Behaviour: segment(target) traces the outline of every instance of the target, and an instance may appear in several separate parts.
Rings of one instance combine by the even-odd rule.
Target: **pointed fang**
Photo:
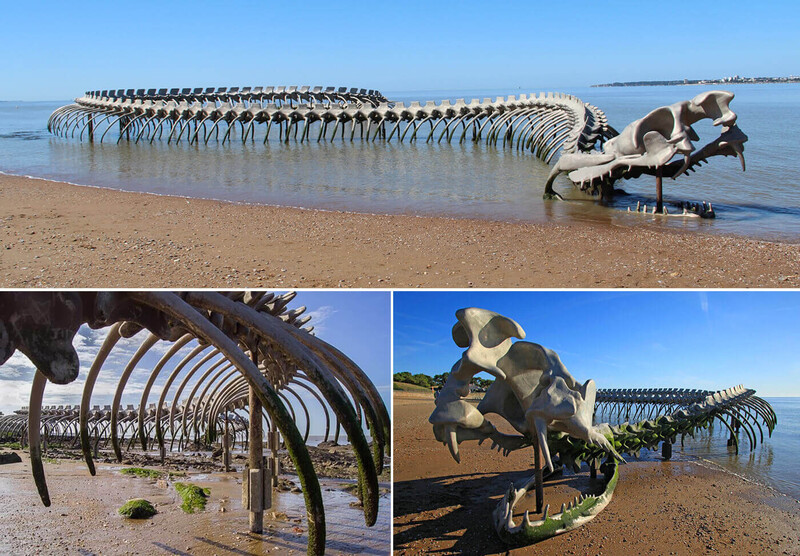
[[[460,456],[458,448],[457,435],[455,428],[451,427],[449,430],[448,441],[448,447],[452,456],[457,463],[460,463]]]
[[[733,143],[730,145],[735,152],[737,157],[740,161],[742,169],[742,171],[745,171],[746,165],[741,146],[737,144]]]
[[[672,177],[673,180],[679,176],[684,174],[690,166],[691,164],[691,160],[689,156],[690,155],[684,155],[684,163],[681,167]]]

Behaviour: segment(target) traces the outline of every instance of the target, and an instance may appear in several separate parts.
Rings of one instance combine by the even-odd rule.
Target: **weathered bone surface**
[[[511,484],[492,516],[498,536],[511,545],[526,545],[574,529],[594,518],[610,501],[618,479],[617,463],[624,461],[619,453],[637,456],[642,448],[655,449],[660,442],[672,445],[678,436],[690,435],[717,420],[729,429],[738,454],[737,431],[743,426],[753,448],[756,442],[755,427],[761,432],[761,423],[771,432],[778,422],[773,409],[752,390],[739,386],[718,392],[672,389],[636,390],[597,390],[592,379],[581,384],[570,375],[556,353],[537,344],[512,339],[526,337],[523,328],[513,320],[488,310],[467,307],[456,312],[457,322],[452,332],[455,343],[466,350],[454,366],[436,401],[436,407],[429,419],[436,439],[446,445],[456,461],[460,462],[459,443],[469,440],[492,440],[492,447],[505,454],[530,445],[534,450],[534,476],[518,485]],[[528,512],[518,526],[513,519],[514,508],[533,486],[537,492],[537,511],[541,511],[543,503],[541,458],[551,472],[556,469],[555,455],[561,468],[579,472],[584,461],[603,472],[602,494],[582,494],[555,515],[549,515],[549,506],[545,506],[542,519],[531,523]],[[476,408],[466,401],[471,380],[478,372],[487,372],[496,378]],[[631,412],[643,421],[635,425],[594,424],[595,418],[603,413],[629,416]],[[484,416],[490,413],[498,414],[519,432],[519,436],[500,433]],[[652,418],[652,414],[665,407],[673,410],[672,414]]]
[[[389,415],[375,387],[362,370],[337,349],[312,335],[304,308],[286,309],[295,292],[279,295],[262,292],[4,292],[0,294],[0,365],[19,349],[37,366],[29,407],[0,419],[0,437],[27,438],[30,448],[33,475],[44,505],[50,504],[42,462],[42,442],[65,441],[80,444],[91,474],[95,473],[92,453],[110,442],[118,459],[138,441],[144,450],[159,449],[162,459],[167,451],[189,448],[198,442],[211,443],[227,431],[235,442],[248,443],[249,411],[243,415],[251,389],[260,401],[271,432],[279,432],[297,471],[306,502],[309,531],[309,554],[325,552],[325,518],[319,483],[305,444],[309,433],[309,409],[297,393],[299,388],[310,392],[321,406],[326,420],[325,439],[337,440],[343,428],[358,460],[360,493],[367,525],[375,524],[378,506],[378,478],[390,437]],[[80,406],[41,406],[46,382],[63,383],[76,379],[81,365],[70,341],[83,322],[94,328],[111,327],[87,374]],[[145,327],[149,332],[121,374],[112,406],[91,406],[92,390],[110,353],[121,338],[133,336]],[[149,375],[138,407],[119,405],[133,370],[140,370],[142,357],[160,342],[168,342],[169,347]],[[159,375],[168,377],[155,404],[149,393]],[[295,413],[304,412],[306,427],[302,434],[296,425]],[[364,421],[373,439],[371,451],[362,429]],[[198,344],[187,354],[178,352],[193,340]]]
[[[57,135],[103,141],[109,133],[117,140],[150,141],[166,138],[167,142],[207,143],[212,137],[225,143],[237,135],[243,141],[255,141],[256,124],[265,124],[262,143],[269,141],[355,139],[373,140],[411,142],[425,136],[426,142],[481,141],[489,144],[529,151],[548,164],[559,157],[545,186],[545,197],[559,197],[552,188],[556,176],[563,171],[585,192],[612,195],[614,180],[649,174],[675,177],[693,169],[713,155],[736,155],[741,158],[746,137],[735,125],[736,116],[728,107],[734,94],[720,91],[704,92],[693,99],[657,109],[617,133],[599,108],[563,93],[524,94],[483,100],[403,103],[391,101],[375,90],[340,87],[272,87],[99,90],[87,92],[73,103],[55,110],[48,121],[48,130]],[[691,141],[699,139],[690,125],[702,118],[714,118],[714,124],[724,126],[719,139],[695,152]],[[684,161],[669,163],[674,155],[684,155]]]

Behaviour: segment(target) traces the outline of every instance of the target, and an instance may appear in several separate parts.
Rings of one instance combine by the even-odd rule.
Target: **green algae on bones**
[[[183,500],[181,507],[185,513],[193,513],[197,510],[204,510],[206,506],[207,500],[210,495],[210,488],[202,488],[190,483],[186,483],[176,482],[174,485],[176,490]]]
[[[144,499],[133,499],[126,502],[123,506],[119,508],[118,513],[126,517],[133,519],[143,519],[148,518],[158,513],[152,504],[148,501]]]

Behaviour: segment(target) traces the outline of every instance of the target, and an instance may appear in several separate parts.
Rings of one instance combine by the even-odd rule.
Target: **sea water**
[[[758,444],[751,450],[747,435],[742,428],[738,434],[739,454],[735,454],[735,447],[726,445],[731,432],[717,420],[711,428],[697,432],[694,438],[687,436],[682,448],[679,439],[673,447],[673,459],[695,461],[703,465],[733,473],[748,480],[767,486],[800,501],[800,469],[797,464],[797,460],[800,455],[800,397],[777,397],[764,399],[773,407],[777,416],[777,425],[770,438],[767,428],[762,426],[764,438],[762,443],[757,426],[754,427]],[[641,458],[647,460],[660,460],[660,451],[652,452],[645,450],[641,452]]]
[[[102,144],[55,137],[45,131],[49,114],[69,100],[49,102],[0,102],[0,171],[86,185],[241,202],[371,213],[438,215],[520,222],[555,222],[588,221],[620,226],[654,226],[800,242],[800,84],[594,88],[541,88],[570,93],[605,110],[610,124],[618,130],[656,107],[688,99],[705,90],[725,88],[737,94],[730,107],[739,115],[739,126],[750,138],[745,148],[747,171],[743,173],[734,157],[716,157],[692,175],[664,181],[665,201],[713,201],[718,217],[714,220],[676,217],[665,218],[626,213],[637,201],[653,205],[655,192],[654,177],[648,176],[616,184],[629,194],[617,197],[608,207],[574,189],[565,177],[560,177],[555,188],[567,197],[568,202],[542,201],[542,191],[550,168],[530,153],[473,143],[453,144],[419,141],[412,144],[354,141],[270,143],[233,141],[222,146],[213,139],[208,145],[169,144],[164,140],[136,144],[106,139]],[[384,91],[386,96],[396,101],[489,98],[533,92],[537,89],[514,90]],[[701,138],[698,148],[718,136],[719,130],[705,120],[695,126]]]
[[[750,450],[749,440],[743,430],[738,434],[739,454],[735,454],[733,447],[728,449],[726,440],[730,433],[725,426],[716,426],[713,432],[704,432],[693,439],[687,439],[683,453],[693,456],[720,466],[729,471],[753,481],[768,485],[800,501],[800,470],[796,462],[800,454],[800,398],[782,398],[765,398],[777,413],[778,423],[770,438],[764,427],[764,443],[760,442],[758,430],[756,429],[758,444],[754,450]]]

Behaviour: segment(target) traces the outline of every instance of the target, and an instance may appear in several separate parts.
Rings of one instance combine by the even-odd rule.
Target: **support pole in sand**
[[[731,430],[729,438],[727,442],[727,446],[731,446],[735,444],[735,435],[734,430],[737,434],[740,429],[740,423],[738,419],[732,416],[731,421]]]
[[[663,213],[663,204],[662,183],[663,171],[662,167],[658,167],[656,175],[656,213],[660,214]]]
[[[672,455],[672,443],[666,440],[662,442],[662,458],[665,460],[670,460]]]
[[[89,116],[88,127],[88,139],[90,143],[93,142],[94,130],[94,123],[93,121],[94,115],[90,114]]]
[[[225,472],[230,472],[230,442],[229,423],[228,412],[226,408],[225,413],[224,427],[223,444],[223,461]]]
[[[590,478],[595,479],[597,478],[597,469],[596,460],[592,460],[589,467],[590,467]]]
[[[271,452],[270,461],[271,481],[272,487],[278,487],[278,482],[279,468],[278,451],[280,447],[280,432],[276,430],[269,431],[268,442],[269,448]]]
[[[272,480],[274,465],[276,464],[276,460],[271,457],[264,457],[265,461],[263,479],[263,506],[264,510],[272,509],[273,480]]]
[[[249,429],[250,448],[249,453],[249,509],[249,531],[255,533],[262,533],[263,529],[263,471],[262,467],[263,451],[262,424],[262,406],[253,386],[249,387],[249,406],[250,410]]]
[[[535,476],[536,511],[537,513],[541,513],[543,508],[543,471],[541,466],[540,449],[537,437],[534,437],[534,454]]]

